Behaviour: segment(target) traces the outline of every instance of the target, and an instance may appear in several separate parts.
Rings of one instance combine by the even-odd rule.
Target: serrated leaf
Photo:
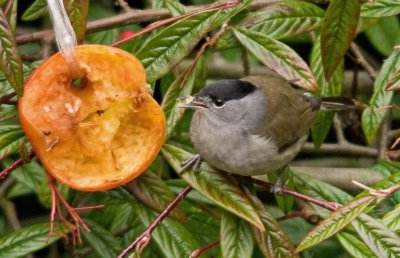
[[[220,26],[225,22],[227,22],[234,16],[240,12],[247,7],[250,3],[254,1],[255,0],[241,0],[239,4],[231,8],[228,8],[224,10],[222,10],[215,20],[211,28],[211,29],[215,29]]]
[[[201,75],[206,75],[203,71],[206,67],[205,57],[201,57],[195,65],[192,70],[190,74],[185,82],[181,88],[182,79],[185,77],[185,73],[182,73],[169,87],[163,98],[161,106],[163,109],[166,116],[167,122],[166,136],[165,137],[166,140],[170,138],[180,120],[182,119],[185,113],[185,109],[180,107],[177,98],[191,95],[194,88],[195,83],[203,80],[205,82],[206,77]]]
[[[16,107],[12,105],[0,105],[0,123],[4,123],[6,120],[13,119],[17,117],[18,111]]]
[[[164,75],[173,67],[186,56],[188,55],[201,39],[209,30],[211,25],[220,12],[210,11],[183,19],[169,26],[161,31],[147,42],[145,44],[138,52],[135,56],[140,60],[141,60],[146,70],[147,76],[147,81],[151,83]]]
[[[82,235],[85,239],[90,245],[97,253],[101,257],[108,258],[112,258],[117,257],[120,251],[122,250],[120,241],[104,228],[92,220],[85,218],[85,222],[89,226],[90,232],[85,231],[87,230],[81,229]]]
[[[374,172],[375,171],[379,172],[382,176],[387,177],[392,176],[390,175],[395,174],[400,171],[400,163],[395,161],[391,161],[381,160],[371,168]]]
[[[374,141],[380,127],[387,113],[387,109],[376,112],[375,110],[379,108],[384,107],[390,104],[392,100],[393,95],[393,91],[386,91],[385,88],[388,82],[392,75],[396,70],[400,68],[400,50],[395,50],[384,63],[381,70],[378,75],[375,81],[374,86],[374,92],[369,102],[369,107],[363,111],[362,118],[362,128],[367,139],[370,144]]]
[[[343,232],[336,235],[339,241],[346,250],[355,258],[374,258],[376,257],[370,250],[367,245],[354,236],[345,232]]]
[[[47,6],[47,0],[36,0],[35,2],[30,5],[28,9],[24,12],[21,18],[22,20],[26,21],[30,21],[35,20],[41,17],[45,14],[46,14],[48,9]]]
[[[395,232],[396,232],[400,231],[400,204],[398,204],[394,209],[387,213],[382,217],[381,222],[382,223],[391,230]]]
[[[295,252],[300,252],[317,244],[325,240],[338,232],[349,224],[358,216],[363,212],[366,207],[373,202],[377,198],[374,196],[368,196],[363,198],[354,200],[348,203],[344,206],[338,209],[312,229],[297,247]]]
[[[378,17],[376,18],[387,16],[391,16],[396,15],[400,13],[400,2],[396,0],[377,0],[373,2],[375,3],[368,2],[363,4],[361,8],[361,16],[364,17]]]
[[[162,251],[165,257],[190,257],[191,253],[198,248],[200,248],[200,245],[191,233],[181,224],[169,218],[166,218],[157,226],[152,235],[157,244]],[[156,217],[157,214],[152,210],[151,210],[140,203],[136,201],[134,202],[130,202],[133,207],[134,212],[146,226],[150,225]]]
[[[78,44],[82,44],[85,37],[87,20],[88,16],[89,4],[89,0],[64,0],[64,4],[65,10],[66,10],[76,35]]]
[[[240,218],[229,213],[226,212],[222,214],[221,223],[220,241],[221,246],[222,254],[224,258],[243,258],[252,257],[254,246],[254,239],[252,234],[251,229],[248,223]]]
[[[393,257],[399,257],[400,253],[400,237],[381,223],[369,216],[365,214],[360,214],[358,218],[351,223],[361,238],[364,242],[376,256],[380,258]]]
[[[0,10],[0,68],[4,73],[6,77],[13,89],[17,92],[18,96],[22,96],[23,78],[22,60],[18,50],[13,30],[9,26],[7,18],[2,10]]]
[[[321,52],[325,78],[328,80],[331,78],[337,67],[341,62],[355,35],[360,13],[361,1],[359,0],[332,0],[326,12],[321,28]]]
[[[390,16],[392,17],[387,17],[381,18],[378,22],[367,29],[365,33],[369,40],[376,50],[377,50],[382,54],[387,57],[392,53],[395,46],[400,43],[400,37],[399,33],[392,33],[395,31],[400,31],[400,24],[398,18],[394,16]]]
[[[163,0],[163,4],[169,11],[172,15],[172,16],[176,16],[181,15],[187,12],[187,8],[177,0]]]
[[[331,80],[326,81],[324,77],[322,63],[321,55],[320,40],[318,39],[314,42],[311,54],[310,62],[310,66],[311,70],[315,76],[319,86],[318,91],[314,94],[322,97],[333,96],[339,96],[341,95],[344,78],[344,67],[343,62],[341,63],[334,73]],[[314,145],[318,148],[325,140],[333,121],[334,115],[334,111],[322,111],[318,113],[318,114],[311,128],[311,133]]]
[[[260,32],[273,38],[278,39],[291,37],[317,29],[321,23],[325,12],[319,7],[310,3],[299,1],[287,0],[271,4],[262,10],[256,12],[243,21],[238,25],[243,27],[248,28],[252,31]]]
[[[45,174],[44,168],[35,160],[33,160],[29,163],[25,164],[22,166],[13,171],[14,172],[10,175],[18,182],[19,182],[24,185],[25,188],[27,188],[33,192],[37,192],[40,186],[43,181],[47,181]],[[0,163],[3,165],[1,166],[6,167],[12,164],[14,160],[8,159],[6,159]]]
[[[318,86],[314,76],[306,64],[299,55],[286,45],[276,40],[257,32],[253,32],[245,29],[235,29],[234,33],[236,37],[244,47],[254,55],[258,60],[283,77],[288,80],[293,80],[299,86],[305,89],[312,90],[316,90]]]
[[[251,194],[247,190],[246,195],[248,196],[256,210],[260,215],[262,222],[265,227],[265,232],[260,232],[257,228],[252,227],[254,237],[259,248],[265,257],[272,258],[278,257],[285,258],[299,258],[298,254],[294,254],[294,248],[292,244],[286,235],[282,230],[280,225],[268,211],[262,202],[258,198]]]
[[[7,15],[8,19],[8,24],[9,22],[10,27],[15,34],[17,22],[17,21],[18,1],[16,1],[18,0],[14,1],[10,11]]]
[[[0,127],[0,160],[10,155],[19,151],[21,145],[25,139],[25,135],[20,125],[13,123],[11,124],[7,123],[3,123]]]
[[[400,89],[400,69],[399,69],[395,71],[391,76],[386,87],[386,90],[392,91]]]
[[[148,170],[137,178],[131,182],[127,185],[129,190],[133,193],[135,197],[141,201],[149,207],[159,212],[163,211],[175,197],[173,193],[168,187],[166,183],[156,174]],[[187,218],[185,214],[182,209],[178,205],[170,214],[170,216],[182,222],[187,222]]]
[[[262,230],[264,230],[264,227],[257,213],[252,206],[249,200],[238,186],[227,176],[213,169],[204,162],[203,161],[200,170],[202,172],[193,172],[191,169],[180,175],[185,181],[195,189],[222,207],[251,223]],[[182,162],[192,157],[192,154],[174,146],[165,144],[161,150],[162,154],[167,161],[173,168],[176,171],[180,171],[182,167]]]
[[[68,229],[60,223],[54,223],[54,229],[56,233],[49,238],[48,237],[50,227],[50,223],[41,223],[19,229],[0,238],[0,257],[4,258],[15,257],[19,257],[24,256],[30,254],[35,251],[42,249],[56,241],[62,237],[62,234],[68,233]]]

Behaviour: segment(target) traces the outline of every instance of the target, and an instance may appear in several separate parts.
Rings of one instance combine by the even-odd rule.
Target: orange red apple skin
[[[132,180],[145,170],[156,157],[162,145],[166,123],[163,111],[154,99],[148,94],[145,71],[140,61],[127,52],[116,48],[99,45],[83,45],[76,48],[78,67],[85,75],[81,80],[81,85],[73,85],[74,79],[62,54],[58,53],[48,59],[36,69],[25,83],[24,94],[19,100],[18,106],[20,122],[34,150],[48,172],[63,184],[75,189],[85,191],[99,191],[114,188]]]

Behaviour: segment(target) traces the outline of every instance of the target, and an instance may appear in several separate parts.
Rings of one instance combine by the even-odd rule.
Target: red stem
[[[4,12],[5,15],[7,16],[11,9],[14,3],[14,0],[10,0],[8,3]]]
[[[4,179],[6,176],[19,167],[25,164],[25,162],[21,159],[19,159],[12,164],[6,168],[4,170],[0,172],[0,180]],[[28,155],[31,160],[34,156],[35,158],[35,153],[32,151],[30,151]]]
[[[118,41],[110,45],[113,46],[117,46],[124,43],[132,40],[149,32],[153,31],[153,30],[171,23],[181,19],[189,17],[206,11],[219,9],[223,10],[237,5],[241,2],[239,1],[229,1],[221,3],[213,4],[212,4],[203,8],[199,9],[174,17],[169,18],[159,21],[150,24],[142,30],[127,38]]]
[[[282,188],[283,193],[285,193],[293,196],[296,198],[312,203],[329,210],[334,211],[340,207],[340,204],[339,204],[332,202],[328,202],[316,199],[312,197],[293,191],[290,190],[286,188]],[[250,178],[254,183],[268,188],[268,189],[272,187],[274,185],[254,178]]]
[[[220,243],[220,240],[216,240],[218,241],[215,241],[201,248],[197,249],[191,254],[190,258],[197,258],[206,251],[212,248]]]
[[[187,186],[167,207],[149,226],[141,235],[136,238],[134,242],[133,242],[125,249],[122,252],[118,257],[118,258],[122,258],[124,257],[133,249],[139,244],[141,245],[139,247],[141,251],[148,243],[150,239],[152,232],[154,231],[158,224],[162,222],[169,214],[179,203],[192,189],[192,187],[191,186]]]

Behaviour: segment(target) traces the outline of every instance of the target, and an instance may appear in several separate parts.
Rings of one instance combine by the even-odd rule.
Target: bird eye
[[[214,105],[217,107],[221,107],[225,105],[225,102],[221,99],[215,99],[214,101]]]

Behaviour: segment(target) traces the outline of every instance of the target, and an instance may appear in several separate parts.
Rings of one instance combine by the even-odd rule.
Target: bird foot
[[[202,161],[200,156],[199,154],[195,154],[194,156],[187,160],[186,160],[182,163],[182,167],[180,171],[179,170],[179,174],[184,174],[182,173],[186,172],[191,166],[193,171],[197,172],[200,170],[200,166]]]
[[[283,189],[284,185],[281,177],[280,175],[276,181],[275,181],[274,185],[271,186],[270,191],[271,193],[281,195],[283,194]]]

